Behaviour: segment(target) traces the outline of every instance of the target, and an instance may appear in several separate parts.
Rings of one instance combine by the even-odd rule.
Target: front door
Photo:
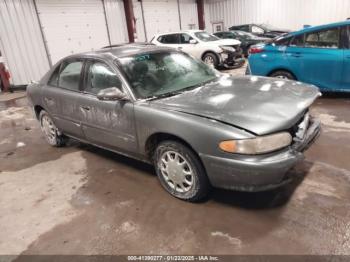
[[[103,101],[98,99],[96,95],[101,90],[112,87],[116,87],[125,92],[122,82],[118,76],[116,69],[109,65],[101,61],[95,60],[90,60],[85,68],[84,87],[84,94],[79,101],[80,112],[82,120],[82,128],[86,139],[90,142],[110,149],[128,153],[137,153],[137,144],[134,117],[134,107],[132,101]]]
[[[200,44],[198,43],[190,43],[191,40],[196,40],[188,34],[184,33],[183,33],[181,34],[180,35],[180,43],[178,47],[178,49],[191,55],[197,58],[197,59],[201,59],[201,50],[198,45]]]

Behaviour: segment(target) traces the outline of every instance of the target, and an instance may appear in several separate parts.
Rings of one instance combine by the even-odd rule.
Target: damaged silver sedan
[[[211,186],[235,190],[256,191],[266,190],[283,185],[292,179],[287,173],[303,156],[302,152],[315,140],[320,131],[320,124],[309,113],[309,107],[320,94],[316,87],[291,81],[258,77],[234,77],[219,73],[208,66],[181,52],[154,46],[133,44],[67,57],[56,64],[38,83],[28,86],[28,96],[48,142],[53,146],[63,146],[69,137],[153,164],[161,184],[171,195],[184,200],[195,201],[205,197]]]

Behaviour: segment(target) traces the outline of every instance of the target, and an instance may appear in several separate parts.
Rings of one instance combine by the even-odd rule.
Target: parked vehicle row
[[[189,31],[176,32],[156,35],[151,41],[154,45],[170,47],[183,51],[205,62],[206,64],[214,66],[216,68],[220,67],[233,68],[242,66],[245,62],[244,58],[242,56],[242,50],[240,46],[241,42],[234,39],[221,39],[204,31],[198,30],[187,30]]]
[[[153,164],[161,184],[171,195],[184,200],[195,201],[205,197],[211,186],[246,191],[257,191],[266,190],[280,186],[291,180],[287,173],[302,157],[302,152],[312,143],[319,133],[320,127],[319,122],[311,117],[308,108],[320,94],[316,87],[292,81],[253,77],[234,77],[220,73],[211,67],[184,53],[171,48],[148,45],[131,44],[67,57],[58,62],[38,83],[29,85],[27,89],[28,98],[49,144],[53,146],[64,146],[67,136]]]
[[[257,44],[266,42],[270,40],[270,38],[257,36],[253,34],[247,32],[241,31],[221,31],[223,32],[218,32],[214,33],[214,35],[220,38],[225,39],[235,39],[240,41],[241,43],[241,47],[245,56],[246,56],[247,58],[250,47]]]
[[[269,43],[254,46],[250,49],[249,64],[247,73],[255,75],[276,77],[295,80],[316,85],[323,91],[339,91],[350,92],[350,20],[343,22],[308,28],[282,36]]]
[[[274,38],[280,36],[284,34],[290,33],[290,30],[284,29],[274,28],[276,27],[266,24],[246,24],[242,25],[236,25],[229,28],[229,30],[236,30],[248,32],[261,37]]]

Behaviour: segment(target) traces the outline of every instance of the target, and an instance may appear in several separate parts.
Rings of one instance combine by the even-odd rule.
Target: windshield
[[[210,67],[201,62],[196,60],[185,54],[174,52],[160,52],[156,53],[142,54],[121,58],[119,60],[122,68],[131,86],[133,92],[138,99],[154,98],[173,95],[186,90],[197,87],[207,82],[212,81],[217,78],[216,72]]]
[[[194,33],[197,38],[204,42],[215,41],[219,40],[219,38],[206,32],[202,31],[203,32],[196,32]]]
[[[260,25],[264,30],[269,31],[279,31],[282,29],[280,29],[268,24],[262,24]]]

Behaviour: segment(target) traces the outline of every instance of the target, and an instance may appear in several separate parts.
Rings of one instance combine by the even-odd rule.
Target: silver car
[[[38,83],[27,86],[28,96],[48,142],[51,146],[63,146],[69,137],[153,164],[161,184],[171,195],[184,200],[195,201],[204,197],[212,186],[227,189],[247,191],[257,191],[266,190],[283,185],[292,179],[286,172],[304,157],[302,153],[314,140],[320,132],[320,124],[309,113],[308,108],[320,94],[316,87],[292,81],[251,76],[235,77],[220,73],[203,63],[194,59],[186,54],[169,48],[135,44],[100,50],[100,51],[70,56],[59,61]]]

